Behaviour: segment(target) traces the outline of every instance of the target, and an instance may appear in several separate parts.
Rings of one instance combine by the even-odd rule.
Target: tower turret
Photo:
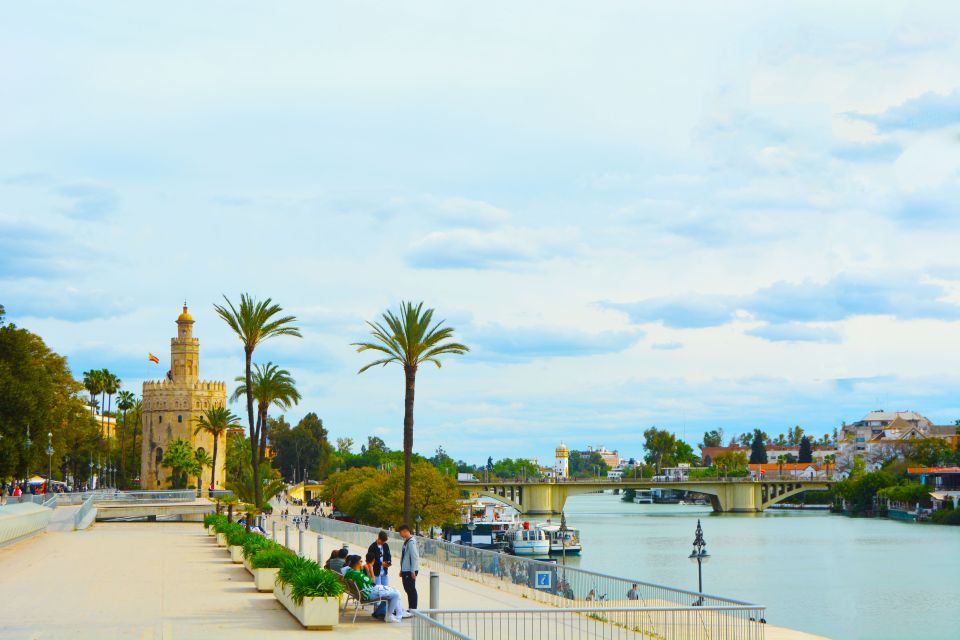
[[[171,340],[171,374],[174,381],[180,383],[193,383],[198,380],[199,360],[199,340],[192,337],[192,328],[194,321],[185,302],[182,312],[176,320],[178,327],[177,337]]]
[[[556,458],[555,471],[555,476],[558,478],[565,478],[569,476],[569,451],[565,444],[562,441],[559,446],[555,449]]]

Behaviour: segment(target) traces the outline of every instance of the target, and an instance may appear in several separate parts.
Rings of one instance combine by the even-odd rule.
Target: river
[[[672,505],[642,505],[622,502],[619,495],[595,494],[571,497],[566,504],[567,525],[580,529],[584,548],[583,555],[568,562],[589,570],[693,590],[697,588],[696,567],[686,557],[691,551],[697,519],[701,519],[710,560],[704,567],[704,592],[766,605],[768,623],[839,639],[856,638],[958,638],[960,630],[960,528],[870,519],[857,519],[815,511],[797,512],[771,511],[761,514],[712,514],[709,507]]]

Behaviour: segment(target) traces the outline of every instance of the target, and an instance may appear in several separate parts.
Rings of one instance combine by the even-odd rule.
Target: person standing
[[[382,529],[379,533],[376,541],[372,543],[368,549],[368,553],[372,553],[376,556],[373,565],[375,584],[389,586],[388,581],[388,569],[392,563],[392,558],[390,549],[387,543],[388,539],[388,533]]]
[[[408,609],[417,610],[417,600],[416,579],[420,569],[419,552],[416,540],[407,524],[402,524],[397,531],[404,540],[401,555],[400,575],[403,587],[408,597]]]

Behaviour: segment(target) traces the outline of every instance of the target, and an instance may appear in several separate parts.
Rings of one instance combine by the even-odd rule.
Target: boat
[[[653,495],[651,490],[647,489],[639,489],[635,491],[634,503],[641,504],[653,504]]]
[[[536,556],[540,555],[545,556],[549,555],[551,545],[546,533],[542,530],[535,527],[531,528],[529,522],[523,522],[521,526],[510,530],[506,534],[507,548],[509,552],[515,555],[531,555]]]
[[[489,549],[501,549],[506,546],[506,536],[508,531],[516,527],[518,523],[515,510],[499,502],[491,502],[479,499],[461,501],[461,523],[453,527],[449,527],[444,530],[443,538],[447,541],[457,544],[467,544],[476,548]]]
[[[560,530],[560,525],[549,522],[538,524],[536,528],[544,531],[550,543],[550,554],[579,554],[582,548],[578,529],[568,527],[563,534]]]

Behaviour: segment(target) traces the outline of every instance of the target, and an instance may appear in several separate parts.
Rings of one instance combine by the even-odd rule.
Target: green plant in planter
[[[226,523],[226,517],[218,514],[213,513],[205,515],[203,519],[203,524],[206,529],[212,526],[216,529],[215,525],[220,522]]]
[[[321,568],[313,562],[312,566],[306,567],[292,577],[290,584],[291,590],[290,597],[297,606],[301,606],[304,598],[313,597],[320,597],[327,598],[340,596],[344,590],[344,585],[336,574],[332,571]]]
[[[271,568],[279,568],[292,556],[294,556],[293,552],[279,545],[274,545],[259,550],[254,554],[250,560],[251,567],[254,569]]]
[[[242,546],[251,534],[248,534],[242,526],[238,526],[237,529],[232,529],[225,533],[228,546]]]
[[[294,577],[311,566],[315,566],[319,567],[316,562],[293,554],[292,554],[279,566],[275,582],[279,586],[290,585]]]
[[[223,520],[219,520],[213,525],[216,532],[226,535],[229,531],[242,531],[244,530],[243,526],[236,523],[229,522],[225,519]]]
[[[242,545],[243,547],[243,557],[248,560],[259,551],[275,544],[265,537],[257,534],[248,534]]]

